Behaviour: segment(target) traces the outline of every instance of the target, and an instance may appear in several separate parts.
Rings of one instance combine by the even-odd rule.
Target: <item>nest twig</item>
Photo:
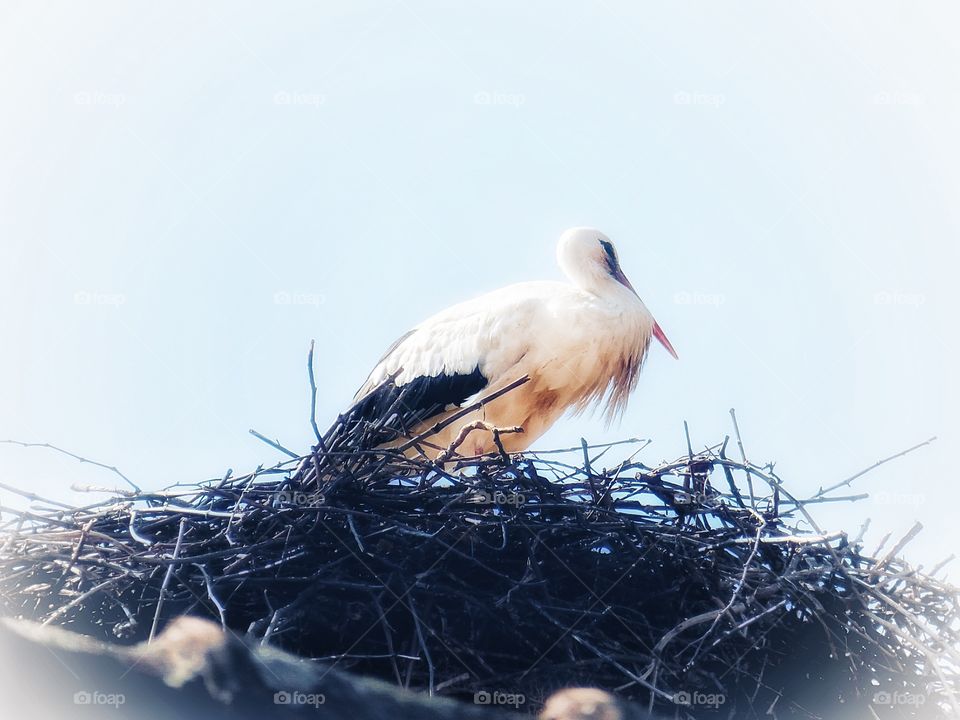
[[[409,687],[460,696],[491,690],[521,693],[533,701],[564,685],[594,685],[688,718],[717,712],[738,717],[833,717],[840,706],[855,716],[923,716],[957,709],[960,626],[958,589],[917,571],[899,557],[900,545],[878,559],[863,552],[860,542],[816,527],[807,505],[830,501],[844,481],[805,500],[788,491],[771,467],[727,457],[727,441],[652,468],[635,459],[643,441],[632,441],[636,452],[617,463],[608,459],[630,444],[587,445],[562,451],[436,461],[425,435],[419,460],[395,450],[359,450],[363,434],[382,431],[342,418],[310,454],[247,474],[150,492],[133,489],[103,502],[75,508],[34,497],[30,509],[0,508],[0,611],[130,642],[148,638],[171,617],[185,613],[209,616],[234,632],[247,633],[289,650]]]

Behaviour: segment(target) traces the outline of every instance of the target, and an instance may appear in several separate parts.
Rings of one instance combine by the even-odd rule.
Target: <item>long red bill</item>
[[[654,320],[653,334],[656,338],[674,358],[678,360],[679,358],[675,350],[660,326]],[[613,277],[619,282],[630,290],[639,297],[634,288],[621,269],[617,266],[612,273]]]
[[[653,335],[675,359],[679,359],[675,350],[662,329],[656,322],[654,322],[653,329]]]

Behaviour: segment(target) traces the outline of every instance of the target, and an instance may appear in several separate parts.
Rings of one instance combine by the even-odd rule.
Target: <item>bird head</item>
[[[607,236],[598,230],[587,227],[575,227],[563,233],[559,241],[557,252],[558,264],[571,281],[582,289],[602,295],[615,290],[625,288],[639,301],[639,296],[622,270],[615,246]],[[679,357],[663,331],[651,315],[652,334],[675,359]]]

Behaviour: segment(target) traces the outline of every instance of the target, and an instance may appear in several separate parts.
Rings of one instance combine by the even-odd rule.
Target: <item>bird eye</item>
[[[614,247],[609,241],[601,240],[599,242],[605,254],[605,256],[610,272],[613,273],[617,271],[619,267],[619,264]]]

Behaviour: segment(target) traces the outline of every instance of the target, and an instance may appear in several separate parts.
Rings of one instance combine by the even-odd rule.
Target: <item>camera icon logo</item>
[[[892,697],[889,691],[879,691],[874,695],[873,700],[873,704],[884,705],[888,705],[892,704]]]

